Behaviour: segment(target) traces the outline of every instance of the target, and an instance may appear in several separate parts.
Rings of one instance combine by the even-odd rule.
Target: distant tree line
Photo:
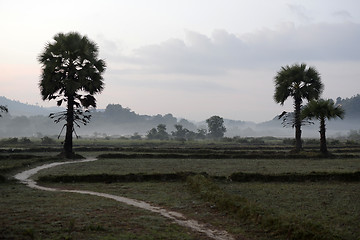
[[[206,122],[208,125],[208,130],[204,129],[197,129],[197,131],[192,131],[186,128],[180,124],[175,124],[174,126],[176,130],[171,132],[171,134],[167,133],[165,124],[160,124],[155,128],[150,129],[147,133],[146,137],[149,139],[153,139],[164,140],[173,139],[181,141],[184,141],[198,139],[206,139],[204,138],[218,139],[223,138],[226,131],[223,118],[217,116],[213,116],[206,120]]]
[[[97,136],[108,135],[130,135],[136,132],[140,135],[145,135],[149,128],[162,124],[170,126],[170,131],[175,130],[174,125],[179,124],[191,131],[196,130],[196,125],[184,119],[177,119],[171,114],[150,116],[148,115],[139,115],[127,108],[123,108],[120,104],[109,104],[104,111],[98,111],[92,110],[88,113],[92,114],[91,122],[87,124],[91,127],[87,128],[81,128],[77,130],[79,135]],[[46,135],[51,136],[58,136],[62,126],[58,124],[54,124],[53,120],[44,115],[32,116],[12,116],[10,109],[10,113],[2,114],[2,118],[0,120],[0,137],[41,137]]]

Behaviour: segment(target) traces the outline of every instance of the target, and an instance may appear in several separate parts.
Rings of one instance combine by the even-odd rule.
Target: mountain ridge
[[[155,127],[159,124],[165,124],[169,133],[175,130],[174,125],[179,124],[192,131],[199,129],[207,129],[206,121],[194,122],[184,119],[175,117],[170,113],[163,115],[159,114],[151,116],[138,114],[128,108],[124,108],[119,104],[108,104],[106,109],[96,109],[92,110],[92,118],[88,126],[80,128],[77,132],[84,135],[92,135],[100,133],[108,135],[130,135],[137,133],[144,136],[151,128]],[[0,95],[0,105],[8,106],[9,114],[2,114],[4,117],[0,119],[0,137],[30,135],[34,135],[38,133],[55,135],[59,133],[57,130],[62,128],[62,123],[56,124],[48,117],[49,113],[62,111],[65,108],[53,107],[50,108],[27,104],[12,100]],[[273,119],[259,123],[238,120],[224,119],[224,124],[227,129],[226,136],[230,137],[237,136],[252,136],[256,137],[260,136],[293,137],[293,129],[283,127],[276,115]],[[328,131],[328,136],[336,136],[342,134],[347,131],[360,128],[358,123],[360,119],[360,94],[347,98],[337,98],[336,103],[343,106],[346,114],[344,120],[332,120],[327,122]],[[303,127],[303,133],[304,137],[318,137],[317,121],[314,121],[315,125]]]
[[[41,106],[24,103],[21,102],[17,100],[13,100],[9,99],[4,96],[0,96],[0,105],[6,106],[9,110],[10,115],[15,116],[27,116],[27,117],[31,116],[42,115],[48,115],[53,112],[59,111],[59,107],[43,107]],[[61,108],[60,107],[60,112],[61,110],[65,108]]]

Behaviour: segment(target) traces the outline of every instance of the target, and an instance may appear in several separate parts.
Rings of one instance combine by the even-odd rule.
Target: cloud
[[[333,13],[333,17],[334,16],[343,20],[348,20],[352,18],[352,16],[348,11],[344,10],[339,10],[341,11],[337,11]]]
[[[309,10],[304,7],[305,6],[293,4],[288,4],[288,7],[293,14],[302,22],[308,22],[312,21],[312,16],[311,18],[310,14]]]
[[[230,33],[224,30],[215,30],[210,37],[194,31],[185,31],[185,39],[170,39],[162,43],[144,46],[135,50],[133,56],[119,59],[133,65],[137,72],[165,74],[208,75],[221,75],[233,70],[260,68],[282,64],[291,64],[295,62],[318,61],[360,61],[360,50],[357,45],[360,41],[360,24],[348,23],[328,24],[322,23],[296,27],[292,24],[284,24],[275,30],[264,29],[255,33],[239,36]]]

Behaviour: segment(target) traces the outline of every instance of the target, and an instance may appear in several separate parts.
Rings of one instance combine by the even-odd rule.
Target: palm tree
[[[42,66],[42,73],[39,85],[43,101],[57,99],[57,105],[60,106],[65,102],[67,103],[67,109],[65,112],[49,116],[53,118],[56,117],[58,122],[62,120],[66,120],[66,133],[64,145],[64,153],[66,158],[73,158],[72,135],[74,131],[74,123],[78,126],[78,122],[86,124],[90,119],[89,115],[84,115],[83,108],[96,107],[96,100],[93,95],[101,92],[104,86],[102,74],[104,73],[106,66],[104,61],[98,58],[98,49],[97,45],[86,37],[75,32],[71,32],[66,34],[62,33],[55,35],[54,42],[46,44],[44,51],[39,55],[38,60]]]
[[[295,64],[291,66],[288,65],[282,68],[277,74],[274,79],[275,83],[274,101],[283,105],[288,97],[292,97],[294,101],[294,118],[293,127],[295,127],[295,134],[296,150],[298,153],[302,149],[301,134],[301,129],[302,121],[301,123],[300,113],[302,105],[303,99],[309,101],[313,99],[318,99],[323,89],[323,85],[321,81],[320,75],[315,68],[311,67],[307,67],[304,63],[301,64]]]
[[[331,120],[329,119],[334,119],[338,117],[342,119],[344,118],[344,114],[345,114],[344,110],[342,109],[340,105],[336,106],[335,105],[333,100],[331,99],[326,100],[322,99],[318,99],[320,100],[313,100],[308,103],[302,110],[302,111],[301,115],[302,119],[307,118],[311,119],[315,118],[319,120],[320,124],[320,149],[321,153],[326,154],[327,154],[326,135],[325,136],[326,130],[326,125],[325,123],[326,119]]]

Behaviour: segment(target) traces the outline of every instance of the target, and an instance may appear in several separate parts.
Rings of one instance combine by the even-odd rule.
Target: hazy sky
[[[54,35],[60,32],[76,31],[87,36],[99,45],[99,54],[107,63],[105,78],[105,90],[98,97],[98,108],[105,108],[108,103],[118,103],[141,114],[164,114],[168,113],[191,120],[203,120],[213,115],[239,120],[266,121],[283,111],[292,109],[292,99],[283,107],[273,101],[274,84],[272,80],[281,66],[304,62],[317,68],[325,86],[323,98],[350,97],[360,92],[360,1],[356,0],[226,0],[108,0],[104,1],[80,0],[47,1],[0,0],[0,75],[1,89],[0,94],[14,100],[45,106],[54,106],[56,102],[42,102],[38,86],[41,70],[37,58],[47,42],[51,41]]]

